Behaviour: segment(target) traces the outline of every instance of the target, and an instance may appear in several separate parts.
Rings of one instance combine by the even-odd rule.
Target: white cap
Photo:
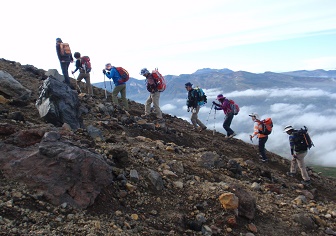
[[[284,129],[283,133],[284,132],[288,132],[286,131],[294,130],[294,129],[291,125],[287,125]]]
[[[252,113],[248,115],[251,117],[254,117],[258,120],[260,120],[260,118],[258,114],[256,113]]]

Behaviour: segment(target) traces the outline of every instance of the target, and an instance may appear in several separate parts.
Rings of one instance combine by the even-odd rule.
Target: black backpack
[[[301,128],[300,130],[295,130],[293,134],[294,135],[294,139],[295,151],[305,151],[308,149],[309,149],[314,146],[314,145],[311,139],[306,126],[303,127],[305,128]]]

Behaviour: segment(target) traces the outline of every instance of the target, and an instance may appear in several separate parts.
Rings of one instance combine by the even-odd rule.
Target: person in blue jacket
[[[126,84],[125,82],[121,82],[121,83],[118,81],[122,79],[119,73],[116,68],[111,65],[111,63],[107,63],[105,66],[105,69],[103,69],[103,73],[110,79],[112,79],[115,85],[115,86],[112,92],[112,101],[115,106],[118,106],[118,98],[117,96],[120,91],[121,98],[123,102],[124,108],[125,110],[129,110],[128,103],[126,96]]]

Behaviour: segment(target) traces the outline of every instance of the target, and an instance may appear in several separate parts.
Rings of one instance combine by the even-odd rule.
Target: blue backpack
[[[196,87],[195,90],[198,94],[198,105],[200,105],[200,106],[205,104],[206,102],[207,104],[207,97],[202,89],[198,87]]]

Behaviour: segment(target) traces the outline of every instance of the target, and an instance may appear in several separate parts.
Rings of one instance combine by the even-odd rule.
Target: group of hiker
[[[286,174],[289,176],[294,176],[298,166],[303,180],[303,184],[310,185],[310,179],[304,162],[304,158],[312,144],[311,140],[307,132],[296,130],[291,126],[287,126],[283,129],[289,136],[290,149],[292,157],[290,171]],[[147,89],[150,94],[145,103],[145,112],[142,118],[148,118],[151,113],[151,106],[153,103],[153,108],[157,119],[162,121],[163,117],[159,102],[161,93],[166,87],[165,81],[162,75],[156,69],[151,72],[145,67],[139,73],[146,78]],[[129,108],[126,96],[126,83],[129,78],[128,72],[124,69],[120,67],[114,67],[108,62],[102,72],[105,76],[113,81],[115,86],[112,92],[112,101],[114,105],[119,108],[118,99],[119,92],[123,103],[122,109],[127,111]],[[191,113],[191,122],[193,126],[193,130],[201,132],[208,128],[199,120],[198,115],[200,109],[207,101],[207,97],[201,88],[193,88],[192,82],[186,82],[185,87],[188,92],[187,105],[187,111]],[[254,137],[258,137],[258,147],[261,160],[264,163],[268,162],[268,158],[266,155],[265,145],[272,130],[273,124],[271,118],[261,120],[257,113],[248,114],[254,123],[253,132],[250,136],[251,142]],[[218,94],[216,100],[219,102],[213,101],[210,112],[213,108],[216,110],[222,110],[225,116],[223,126],[226,132],[225,138],[230,139],[237,135],[230,127],[234,117],[239,111],[239,106],[232,100],[227,98],[222,94]],[[91,66],[89,57],[85,56],[83,58],[78,51],[73,54],[76,59],[75,69],[72,74],[79,70],[79,74],[76,80],[76,86],[80,89],[78,82],[85,78],[87,93],[92,96],[92,87],[90,81],[90,76]],[[68,73],[68,69],[71,62],[73,62],[73,58],[68,44],[64,44],[60,38],[56,38],[56,49],[64,78],[64,82],[71,87],[70,80]],[[311,142],[307,145],[307,138]],[[303,141],[302,135],[306,135]]]

